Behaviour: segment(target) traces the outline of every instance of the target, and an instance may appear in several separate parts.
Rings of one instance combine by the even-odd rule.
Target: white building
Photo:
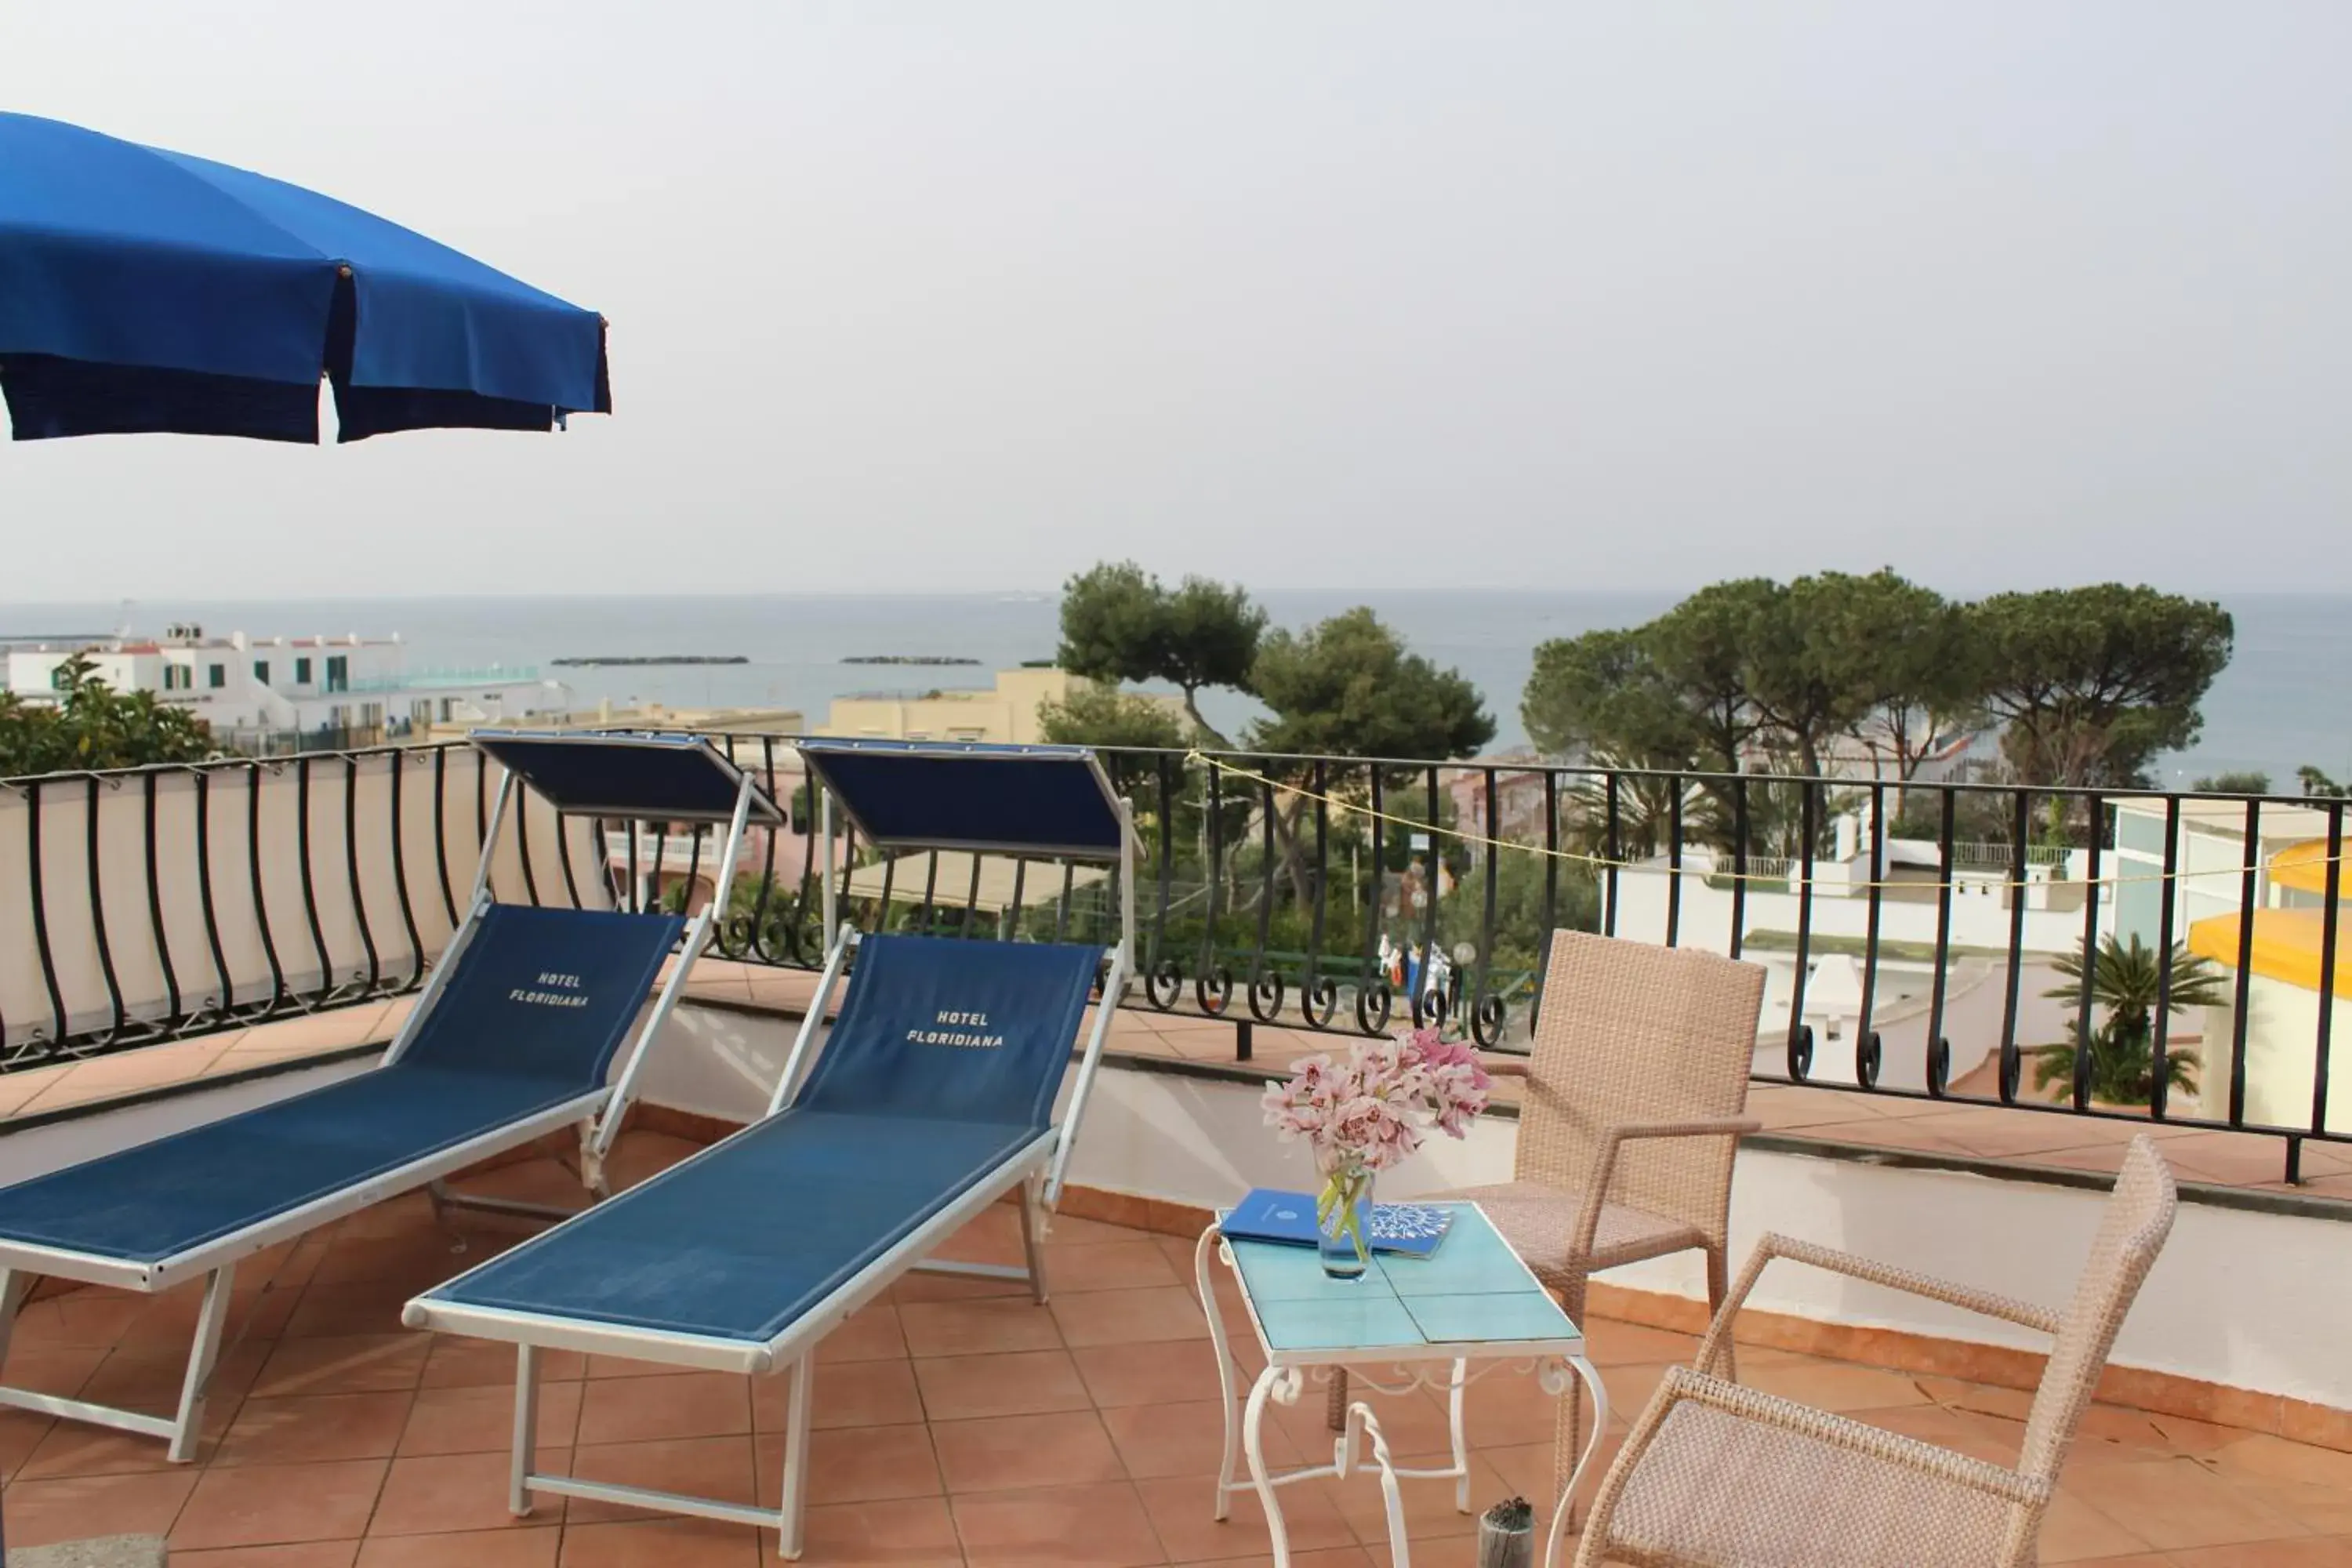
[[[2330,1009],[2331,1051],[2352,1044],[2352,919],[2337,919],[2336,959],[2324,976],[2327,809],[2265,803],[2250,847],[2242,802],[2179,800],[2176,832],[2167,834],[2167,799],[2116,800],[2114,843],[2101,857],[2097,935],[2160,948],[2169,900],[2172,941],[2218,968],[2227,1004],[2177,1013],[2167,1043],[2195,1057],[2197,1092],[2175,1097],[2181,1113],[2226,1119],[2231,1104],[2233,1041],[2245,1034],[2244,1117],[2255,1125],[2309,1126],[2314,1115],[2321,1006]],[[1769,970],[1759,1070],[1783,1072],[1799,928],[1810,929],[1801,1020],[1814,1028],[1813,1079],[1852,1082],[1856,1073],[1862,958],[1869,941],[1871,826],[1866,804],[1836,818],[1833,853],[1808,862],[1751,856],[1742,900],[1729,857],[1686,846],[1677,872],[1664,854],[1620,871],[1613,931],[1622,937],[1728,950],[1737,906],[1742,953]],[[2072,1005],[2043,994],[2068,984],[2051,961],[2077,950],[2084,933],[2087,850],[2032,850],[2017,898],[2005,846],[1956,844],[1941,1035],[1950,1042],[1952,1082],[1986,1069],[2000,1037],[2011,985],[2008,954],[2013,928],[2018,938],[2017,1039],[2026,1047],[2063,1042]],[[1922,1088],[1939,921],[1937,844],[1888,837],[1884,847],[1878,924],[1879,976],[1871,1023],[1885,1043],[1882,1081],[1894,1088]],[[2325,1117],[2330,1130],[2352,1129],[2352,1072],[2331,1071]],[[2250,863],[2253,880],[2252,932],[2241,914]],[[2168,899],[2165,862],[2168,836],[2174,838]]]
[[[399,637],[323,637],[257,638],[242,632],[208,637],[199,626],[179,625],[156,640],[121,636],[94,644],[39,643],[16,645],[7,650],[7,689],[27,701],[55,700],[64,679],[63,667],[78,655],[89,660],[97,677],[120,692],[146,692],[204,719],[224,746],[263,751],[323,731],[349,744],[405,735],[434,727],[505,721],[566,707],[565,689],[529,669],[408,670]]]
[[[1798,931],[1810,931],[1801,1020],[1814,1029],[1813,1079],[1851,1083],[1857,1078],[1862,964],[1870,944],[1873,825],[1866,801],[1832,819],[1833,850],[1811,863],[1755,855],[1747,861],[1744,899],[1733,858],[1695,845],[1684,847],[1678,870],[1664,853],[1622,869],[1616,879],[1614,932],[1622,937],[1729,951],[1736,910],[1742,954],[1769,972],[1758,1069],[1781,1073],[1795,984]],[[2018,1038],[2028,1047],[2063,1039],[2063,1010],[2042,994],[2060,982],[2049,961],[2074,950],[2082,932],[2084,852],[2031,850],[2016,898],[2007,845],[1956,844],[1941,1035],[1949,1041],[1951,1082],[1984,1068],[1998,1046],[2011,986],[2009,952],[2013,920],[2019,928]],[[1937,844],[1889,837],[1884,841],[1878,904],[1878,978],[1870,1026],[1884,1041],[1880,1082],[1891,1088],[1923,1089],[1939,923]]]
[[[1960,731],[1930,735],[1916,734],[1912,741],[1916,767],[1908,782],[1902,778],[1891,735],[1859,736],[1849,734],[1832,735],[1822,742],[1819,761],[1821,776],[1843,782],[1931,784],[1959,778],[1969,763],[1990,752],[1991,737],[1987,733]],[[1740,771],[1765,773],[1799,772],[1784,750],[1777,750],[1760,736],[1741,748]]]
[[[2307,1126],[2314,1118],[2322,1006],[2328,1008],[2331,1062],[2325,1121],[2331,1130],[2352,1128],[2352,1073],[2333,1066],[2352,1045],[2352,923],[2338,905],[2334,963],[2326,965],[2328,808],[2264,803],[2250,846],[2242,802],[2180,800],[2176,832],[2167,833],[2168,802],[2153,798],[2116,803],[2113,928],[2120,940],[2159,946],[2167,901],[2164,858],[2167,838],[2175,838],[2170,893],[2173,941],[2218,968],[2231,1004],[2174,1021],[2175,1032],[2202,1037],[2201,1113],[2226,1116],[2231,1098],[2230,1056],[2242,1023],[2245,1038],[2244,1114],[2252,1123]],[[2251,864],[2252,887],[2251,931],[2242,911]],[[2236,998],[2243,987],[2244,1018],[2237,1017]],[[2339,877],[2339,901],[2352,879]]]
[[[812,733],[829,737],[1030,744],[1045,740],[1039,710],[1047,703],[1062,704],[1094,683],[1055,668],[1026,667],[995,673],[992,687],[932,689],[916,692],[864,694],[835,699],[824,720]],[[1167,695],[1136,694],[1162,706],[1182,721],[1180,700]]]

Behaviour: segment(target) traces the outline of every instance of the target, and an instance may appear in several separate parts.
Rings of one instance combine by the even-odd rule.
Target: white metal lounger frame
[[[927,1270],[1025,1280],[1040,1306],[1046,1300],[1041,1238],[1042,1212],[1058,1202],[1066,1169],[1118,1000],[1131,974],[1136,931],[1134,891],[1135,838],[1130,803],[1118,802],[1120,928],[1064,1116],[941,1210],[763,1342],[625,1326],[418,1297],[404,1311],[406,1326],[517,1343],[517,1389],[509,1476],[509,1508],[518,1518],[530,1514],[534,1492],[593,1500],[777,1530],[782,1556],[797,1560],[803,1549],[813,1376],[817,1347],[832,1331],[909,1270]],[[538,1356],[541,1350],[571,1351],[750,1375],[791,1371],[780,1507],[770,1509],[535,1470],[539,1399]],[[839,924],[830,873],[834,819],[829,793],[820,802],[827,955],[815,994],[796,1034],[767,1112],[772,1118],[797,1095],[815,1036],[858,933]],[[1025,1267],[931,1259],[930,1251],[1015,1188],[1021,1188]],[[1088,760],[1108,795],[1110,788],[1092,756]],[[767,1118],[721,1142],[748,1136]]]
[[[577,1122],[582,1128],[583,1180],[599,1195],[604,1191],[602,1164],[631,1098],[648,1047],[681,994],[686,976],[722,918],[756,786],[748,773],[741,777],[713,899],[684,932],[677,963],[624,1054],[617,1081],[173,1256],[146,1263],[0,1239],[0,1365],[4,1365],[18,1312],[37,1279],[47,1276],[152,1294],[201,1276],[206,1282],[175,1412],[168,1417],[0,1384],[0,1405],[167,1439],[169,1459],[186,1463],[196,1456],[207,1384],[221,1348],[236,1264],[248,1256],[419,1186],[433,1187],[436,1206],[445,1204],[525,1213],[557,1213],[531,1205],[456,1196],[438,1191],[443,1179],[492,1155]],[[490,815],[468,908],[374,1071],[393,1066],[413,1043],[492,903],[489,886],[496,846],[516,792],[516,777],[503,772]]]

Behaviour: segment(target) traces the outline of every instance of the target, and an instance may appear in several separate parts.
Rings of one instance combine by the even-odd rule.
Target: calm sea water
[[[680,707],[795,707],[818,722],[835,696],[987,682],[988,671],[1053,655],[1057,639],[1057,599],[1044,594],[1026,596],[474,597],[254,602],[141,601],[128,610],[134,629],[152,633],[169,622],[195,621],[214,633],[403,635],[410,667],[533,667],[570,686],[580,706],[655,701]],[[2236,656],[2206,700],[2204,734],[2194,750],[2165,760],[2160,782],[2170,785],[2221,770],[2265,770],[2284,789],[2300,763],[2352,777],[2352,597],[2247,595],[2224,600],[2237,623]],[[1668,607],[1675,595],[1407,590],[1376,595],[1278,590],[1259,595],[1276,623],[1295,627],[1367,602],[1419,652],[1465,675],[1486,694],[1503,746],[1524,741],[1517,707],[1538,642],[1591,629],[1633,625]],[[0,605],[0,635],[77,634],[110,631],[125,614],[121,605]],[[570,655],[744,655],[746,666],[553,670],[551,661]],[[981,668],[844,665],[845,657],[900,654],[979,659]],[[1247,700],[1227,695],[1204,700],[1210,718],[1232,733],[1254,712]]]

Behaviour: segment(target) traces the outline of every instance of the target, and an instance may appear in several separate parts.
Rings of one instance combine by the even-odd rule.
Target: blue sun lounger
[[[764,1119],[631,1190],[413,1300],[404,1315],[409,1326],[515,1342],[520,1347],[509,1506],[525,1515],[538,1491],[776,1528],[785,1556],[800,1554],[814,1352],[826,1334],[908,1269],[924,1268],[1024,1279],[1045,1302],[1041,1213],[1054,1205],[1133,949],[1132,828],[1091,753],[1076,749],[808,742],[803,752],[830,809],[840,802],[865,840],[883,849],[952,849],[1117,865],[1120,911],[1117,947],[834,933],[816,999],[804,1016]],[[540,1350],[566,1350],[754,1375],[792,1371],[780,1507],[766,1509],[534,1470]],[[1026,1261],[1021,1267],[929,1259],[938,1244],[1017,1188]],[[803,1081],[824,1004],[852,953],[856,958],[839,1015]],[[1101,995],[1061,1121],[1053,1112],[1090,998]]]
[[[167,1438],[172,1460],[192,1458],[237,1260],[400,1193],[431,1185],[439,1202],[529,1211],[529,1205],[443,1195],[441,1179],[493,1154],[578,1122],[583,1127],[583,1172],[593,1192],[650,1043],[719,918],[747,821],[782,821],[764,792],[705,743],[670,738],[478,733],[473,742],[504,769],[469,906],[405,1022],[372,1071],[0,1189],[0,1353],[30,1284],[44,1275],[152,1293],[201,1276],[206,1284],[177,1410],[170,1418],[0,1385],[0,1404]],[[490,898],[491,857],[520,780],[568,814],[728,824],[717,895],[692,922],[666,914],[504,905]],[[648,1013],[648,994],[673,951],[681,957]]]

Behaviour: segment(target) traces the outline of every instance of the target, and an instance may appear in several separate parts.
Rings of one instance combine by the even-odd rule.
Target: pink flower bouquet
[[[1359,1270],[1369,1261],[1369,1239],[1363,1232],[1363,1213],[1374,1173],[1397,1164],[1419,1149],[1431,1126],[1458,1140],[1487,1105],[1490,1079],[1469,1046],[1444,1042],[1435,1028],[1424,1028],[1400,1038],[1366,1040],[1354,1047],[1343,1063],[1319,1053],[1297,1063],[1289,1080],[1268,1082],[1262,1099],[1266,1120],[1283,1141],[1306,1140],[1326,1184],[1318,1199],[1318,1225],[1327,1237],[1351,1242]]]

